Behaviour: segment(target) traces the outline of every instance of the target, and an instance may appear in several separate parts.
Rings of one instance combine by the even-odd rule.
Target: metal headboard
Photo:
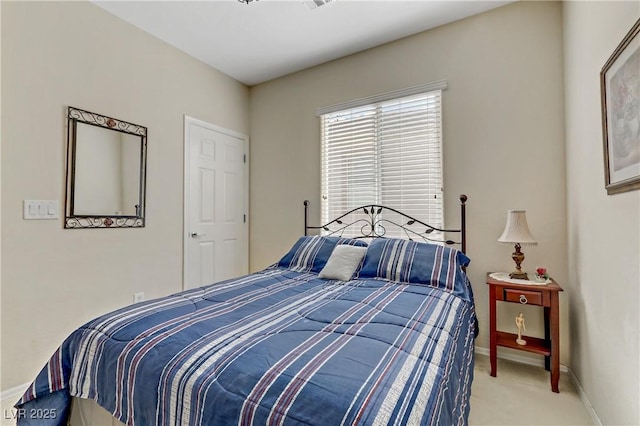
[[[366,205],[351,210],[323,225],[311,227],[308,223],[308,211],[310,204],[309,200],[304,200],[304,236],[308,235],[309,230],[324,230],[330,235],[342,236],[347,229],[356,229],[360,226],[360,233],[355,238],[381,238],[385,236],[388,226],[394,227],[401,230],[411,240],[418,238],[428,242],[444,243],[448,245],[459,244],[462,252],[466,252],[466,206],[467,196],[463,194],[459,196],[461,224],[459,229],[443,229],[432,226],[392,208],[379,205]],[[460,241],[448,239],[437,239],[432,236],[433,232],[452,233],[460,233]],[[392,212],[397,219],[385,218],[385,212]],[[354,213],[363,213],[347,221],[343,219]]]

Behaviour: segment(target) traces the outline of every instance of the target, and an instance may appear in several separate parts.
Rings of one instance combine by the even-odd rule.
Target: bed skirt
[[[93,426],[97,425],[108,426],[124,426],[126,425],[115,418],[106,410],[92,400],[73,397],[72,400],[72,406],[68,426]]]

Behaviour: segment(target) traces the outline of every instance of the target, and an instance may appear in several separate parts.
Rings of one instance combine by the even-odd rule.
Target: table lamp
[[[515,252],[512,253],[512,258],[516,264],[516,269],[509,276],[513,279],[521,279],[528,280],[527,274],[521,270],[521,264],[525,258],[524,254],[521,250],[521,245],[536,245],[537,243],[530,231],[527,223],[525,210],[509,210],[508,212],[506,225],[504,230],[498,241],[502,243],[515,243]]]

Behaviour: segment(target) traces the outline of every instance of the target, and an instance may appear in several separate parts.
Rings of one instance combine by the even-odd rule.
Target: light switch
[[[57,219],[59,218],[59,212],[58,214],[59,204],[57,200],[24,200],[23,207],[23,218],[27,220]]]
[[[59,210],[59,205],[57,200],[52,200],[47,202],[47,218],[50,219],[58,219],[59,217],[58,208]]]

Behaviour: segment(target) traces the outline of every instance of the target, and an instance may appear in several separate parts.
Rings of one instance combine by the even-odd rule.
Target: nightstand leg
[[[489,296],[490,301],[489,305],[490,309],[490,360],[491,370],[490,374],[492,377],[496,377],[496,373],[497,367],[496,363],[497,361],[497,341],[496,318],[496,289],[492,286],[490,286],[490,298]]]
[[[544,307],[544,333],[546,345],[547,344],[551,346],[550,325],[550,307]],[[545,356],[545,370],[550,371],[551,360],[551,356]]]
[[[559,342],[559,299],[557,291],[551,294],[550,318],[551,338],[551,387],[553,392],[559,393],[558,383],[560,375],[559,362],[559,355],[560,351]]]

